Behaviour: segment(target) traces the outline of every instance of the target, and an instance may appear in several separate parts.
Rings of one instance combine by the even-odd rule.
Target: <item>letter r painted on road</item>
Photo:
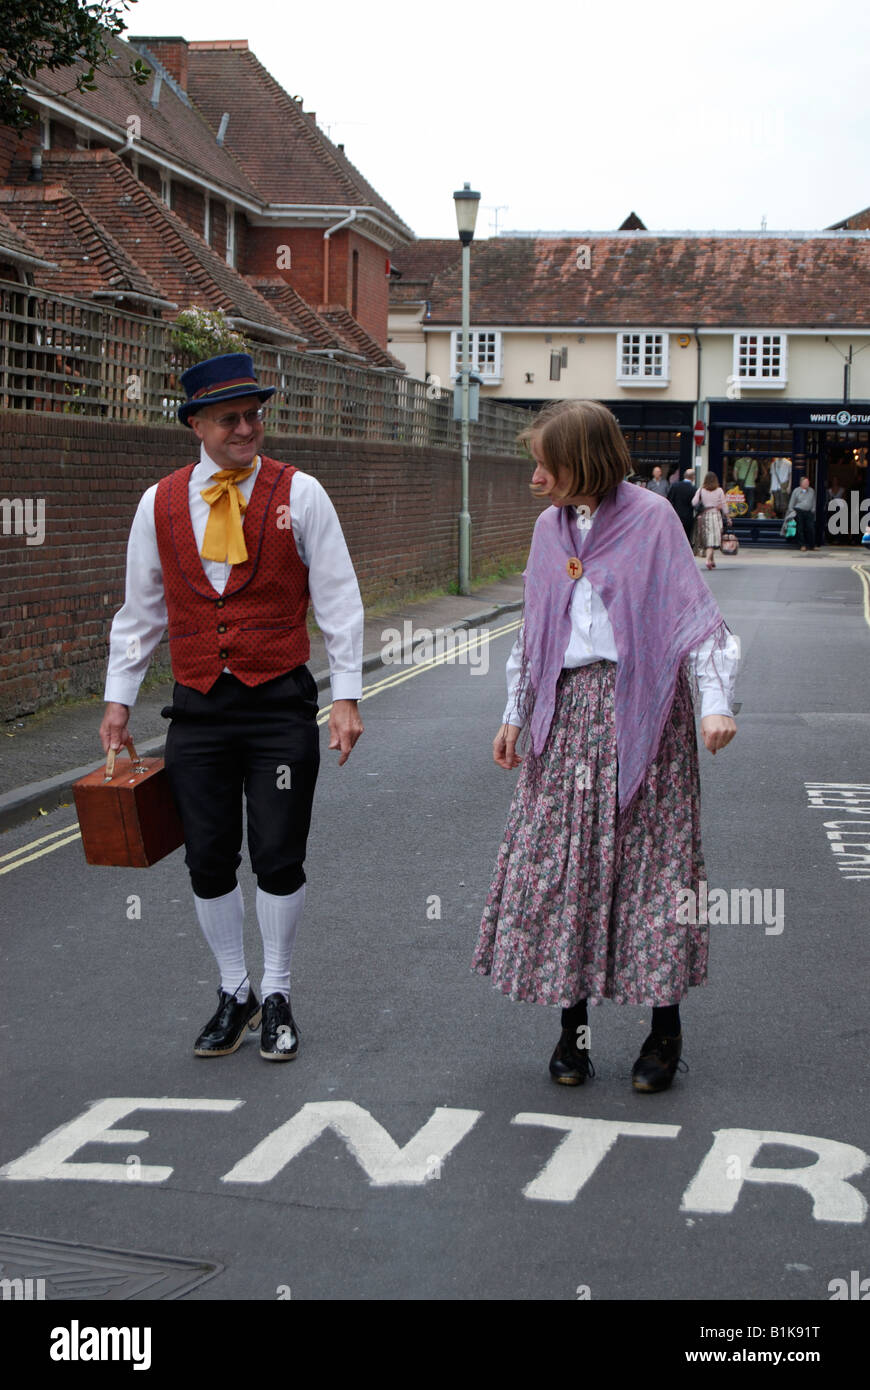
[[[812,1214],[816,1220],[856,1223],[866,1220],[867,1200],[848,1180],[861,1174],[870,1163],[870,1157],[855,1146],[824,1138],[790,1133],[741,1129],[714,1130],[714,1142],[682,1198],[680,1210],[730,1214],[736,1204],[742,1187],[745,1182],[787,1185],[803,1189],[813,1197]],[[763,1145],[777,1145],[811,1151],[817,1155],[815,1163],[793,1168],[755,1167],[754,1161]],[[740,1171],[737,1177],[729,1177],[729,1165],[737,1157]]]
[[[138,1145],[149,1138],[149,1131],[112,1129],[117,1121],[137,1110],[230,1112],[243,1104],[243,1100],[230,1100],[114,1097],[93,1102],[87,1111],[53,1131],[38,1144],[19,1158],[0,1168],[0,1178],[25,1181],[56,1179],[127,1183],[131,1174],[127,1163],[72,1163],[68,1161],[77,1150],[89,1143]],[[139,1183],[163,1183],[172,1173],[174,1168],[140,1164],[136,1176]]]

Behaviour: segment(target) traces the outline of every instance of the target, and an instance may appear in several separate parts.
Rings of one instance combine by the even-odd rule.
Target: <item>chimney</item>
[[[140,44],[146,47],[163,66],[182,89],[186,92],[188,79],[188,42],[182,37],[161,37],[131,36],[126,40],[134,47]]]

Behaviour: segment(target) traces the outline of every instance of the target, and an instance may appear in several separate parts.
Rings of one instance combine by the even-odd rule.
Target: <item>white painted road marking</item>
[[[270,1134],[222,1178],[222,1182],[262,1183],[269,1181],[325,1131],[330,1129],[340,1136],[369,1178],[372,1186],[421,1185],[439,1174],[440,1163],[476,1124],[481,1111],[438,1107],[424,1126],[401,1148],[367,1110],[351,1101],[307,1103],[288,1121]]]
[[[714,1143],[684,1195],[680,1210],[725,1213],[733,1211],[744,1182],[793,1185],[802,1188],[812,1196],[814,1219],[847,1223],[861,1223],[866,1219],[867,1203],[862,1193],[846,1180],[861,1175],[870,1163],[870,1157],[855,1146],[824,1138],[772,1131],[725,1129],[714,1132]],[[753,1167],[753,1161],[764,1144],[780,1145],[811,1151],[817,1155],[815,1163],[796,1168]],[[737,1156],[740,1176],[728,1176],[729,1160]]]
[[[534,1179],[522,1191],[526,1197],[534,1200],[572,1202],[615,1143],[619,1135],[634,1135],[638,1137],[676,1138],[680,1131],[680,1126],[571,1117],[525,1112],[514,1116],[512,1124],[542,1126],[568,1131],[552,1156]]]
[[[144,1130],[119,1130],[110,1128],[116,1121],[137,1110],[230,1112],[245,1103],[241,1100],[149,1098],[121,1098],[95,1100],[83,1114],[56,1129],[18,1159],[0,1169],[0,1177],[15,1180],[71,1180],[119,1182],[129,1186],[129,1169],[126,1163],[71,1163],[67,1161],[81,1147],[89,1143],[137,1145],[149,1138],[149,1132]],[[164,1182],[172,1173],[174,1168],[139,1165],[137,1181],[149,1183]]]
[[[859,1176],[870,1164],[870,1157],[856,1146],[823,1137],[748,1129],[714,1130],[714,1142],[683,1195],[680,1210],[727,1214],[733,1212],[745,1182],[801,1188],[812,1197],[812,1215],[818,1220],[856,1224],[866,1220],[867,1200],[848,1180]],[[270,1181],[324,1132],[331,1129],[351,1151],[373,1187],[422,1186],[442,1173],[443,1161],[483,1117],[481,1111],[440,1106],[402,1148],[366,1108],[346,1100],[304,1103],[292,1118],[275,1129],[221,1178],[221,1182],[262,1183]],[[245,1102],[238,1100],[115,1097],[96,1101],[82,1114],[49,1134],[38,1144],[0,1170],[0,1178],[22,1181],[69,1180],[116,1182],[131,1188],[126,1164],[69,1162],[74,1153],[87,1143],[140,1144],[149,1137],[148,1131],[112,1129],[113,1124],[135,1110],[232,1112]],[[567,1131],[555,1152],[522,1192],[528,1200],[572,1203],[620,1136],[674,1139],[680,1134],[680,1126],[521,1112],[510,1123]],[[817,1161],[801,1168],[754,1167],[760,1149],[772,1143],[815,1153]],[[138,1181],[162,1183],[174,1172],[171,1166],[139,1166]]]

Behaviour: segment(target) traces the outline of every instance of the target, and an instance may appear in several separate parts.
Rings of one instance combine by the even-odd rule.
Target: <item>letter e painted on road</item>
[[[114,1097],[93,1102],[87,1111],[47,1135],[40,1143],[20,1157],[0,1168],[0,1179],[31,1181],[54,1179],[129,1183],[129,1169],[126,1163],[72,1163],[68,1161],[79,1148],[90,1143],[138,1145],[149,1138],[149,1131],[112,1129],[117,1121],[137,1110],[230,1112],[242,1104],[243,1100],[230,1100]],[[136,1174],[138,1182],[155,1183],[165,1181],[174,1170],[170,1167],[141,1165]]]

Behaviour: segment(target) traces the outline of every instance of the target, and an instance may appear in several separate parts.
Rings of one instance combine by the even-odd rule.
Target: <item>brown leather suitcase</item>
[[[139,758],[132,746],[128,750],[130,760],[117,763],[114,750],[109,751],[105,766],[78,780],[73,786],[75,802],[86,860],[89,864],[146,868],[183,844],[183,829],[173,800],[163,758]]]

